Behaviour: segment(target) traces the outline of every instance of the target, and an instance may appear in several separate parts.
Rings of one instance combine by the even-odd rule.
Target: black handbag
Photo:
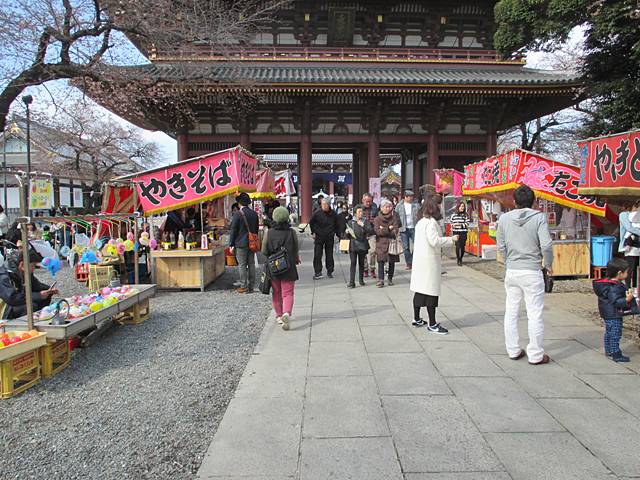
[[[550,277],[546,268],[544,268],[543,271],[543,277],[544,281],[545,293],[552,293],[554,282],[552,278]]]
[[[261,274],[260,279],[259,285],[259,289],[261,293],[266,295],[270,294],[271,290],[271,281],[268,274],[267,270],[267,266],[266,263]]]
[[[624,246],[627,246],[635,248],[640,248],[640,237],[634,234],[630,234],[624,241]]]

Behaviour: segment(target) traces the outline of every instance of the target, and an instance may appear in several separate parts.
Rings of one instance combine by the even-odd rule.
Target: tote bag
[[[404,246],[401,240],[396,235],[394,238],[390,239],[388,250],[388,254],[393,255],[399,255],[405,252]]]

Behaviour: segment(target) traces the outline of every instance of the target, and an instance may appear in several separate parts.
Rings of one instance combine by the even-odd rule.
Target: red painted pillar
[[[487,158],[492,157],[496,155],[497,147],[497,134],[493,133],[491,133],[487,135]]]
[[[417,149],[412,149],[412,174],[413,178],[412,189],[417,198],[420,198],[420,188],[424,183],[422,178],[423,166],[423,162],[418,159],[418,153]]]
[[[380,178],[379,155],[379,134],[376,132],[371,132],[369,136],[368,151],[368,178]]]
[[[312,146],[310,133],[302,133],[300,147],[300,170],[298,178],[300,189],[299,195],[301,222],[306,223],[310,221],[312,210]]]
[[[368,160],[368,152],[367,147],[363,147],[360,151],[360,177],[362,192],[361,190],[360,201],[365,192],[369,192]]]
[[[402,199],[404,195],[404,191],[406,190],[406,178],[407,170],[406,159],[407,161],[406,155],[402,152],[401,159],[401,170],[400,175],[401,179],[400,196]],[[418,198],[418,193],[420,192],[413,192],[417,194],[415,198]]]
[[[180,133],[176,135],[177,145],[177,158],[178,162],[186,160],[189,158],[188,143],[188,133]]]
[[[428,174],[427,183],[431,185],[435,185],[435,175],[434,170],[438,169],[439,165],[438,148],[438,134],[430,134],[428,139],[427,162],[427,166]]]
[[[251,151],[251,144],[249,128],[248,120],[245,115],[241,117],[240,124],[240,143],[241,147],[248,151]]]
[[[352,175],[352,184],[350,189],[350,193],[353,193],[353,204],[354,206],[360,203],[360,199],[362,194],[360,178],[360,152],[358,151],[353,152]]]

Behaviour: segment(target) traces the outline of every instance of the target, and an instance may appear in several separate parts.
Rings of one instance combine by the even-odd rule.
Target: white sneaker
[[[289,330],[290,328],[290,320],[289,315],[288,313],[284,313],[282,317],[282,326],[283,330]]]
[[[276,320],[278,324],[283,324],[283,322],[282,317],[277,317]]]

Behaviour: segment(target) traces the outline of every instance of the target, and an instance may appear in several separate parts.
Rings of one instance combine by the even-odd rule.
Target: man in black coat
[[[24,264],[22,251],[14,251],[9,255],[5,266],[0,267],[0,318],[7,319],[13,319],[26,315],[27,311],[26,303],[27,299],[24,284],[24,277],[28,270],[31,280],[33,312],[38,311],[51,303],[51,297],[59,292],[40,282],[33,274],[37,264],[42,261],[42,256],[32,248],[29,255],[29,264]]]
[[[327,276],[332,279],[334,268],[334,261],[333,257],[334,239],[335,234],[339,231],[338,216],[330,207],[329,203],[323,199],[321,205],[321,209],[317,210],[312,216],[309,224],[314,242],[314,255],[313,264],[315,272],[314,279],[319,279],[323,278],[322,271],[322,256],[324,250],[327,272]]]
[[[255,282],[255,254],[249,249],[249,231],[254,234],[258,234],[259,226],[259,221],[257,213],[248,207],[251,202],[249,195],[243,192],[235,198],[242,208],[234,214],[231,224],[230,239],[229,238],[230,246],[235,250],[239,271],[240,287],[236,290],[240,293],[252,293]]]

